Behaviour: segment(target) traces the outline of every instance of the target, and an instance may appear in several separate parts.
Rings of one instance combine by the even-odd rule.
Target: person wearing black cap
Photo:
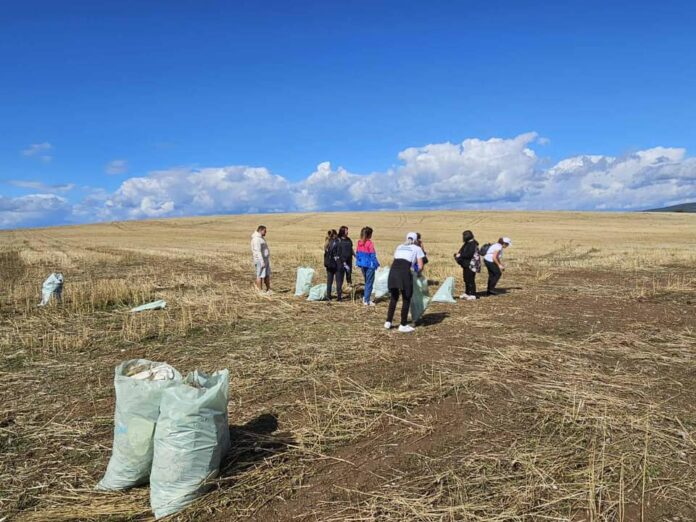
[[[410,305],[413,292],[412,266],[416,264],[419,273],[423,268],[424,251],[416,244],[418,237],[415,232],[408,232],[406,242],[396,248],[392,265],[389,272],[388,281],[388,286],[390,294],[390,300],[387,317],[384,328],[391,329],[398,299],[402,297],[401,320],[398,332],[409,333],[414,331],[413,327],[407,324]]]

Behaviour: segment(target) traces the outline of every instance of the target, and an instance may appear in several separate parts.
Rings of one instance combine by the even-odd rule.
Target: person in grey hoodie
[[[255,267],[256,279],[256,286],[259,291],[263,290],[261,286],[265,283],[267,293],[271,292],[270,280],[271,276],[270,257],[270,252],[265,237],[267,230],[266,226],[260,225],[251,237],[251,247],[253,262]]]

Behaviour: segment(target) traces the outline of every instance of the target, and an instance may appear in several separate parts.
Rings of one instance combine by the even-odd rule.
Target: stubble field
[[[343,521],[396,520],[438,521],[465,520],[696,520],[696,215],[478,212],[416,212],[212,217],[0,232],[0,520],[151,520],[147,486],[116,495],[93,491],[110,457],[114,410],[113,367],[123,360],[141,357],[171,363],[181,371],[230,369],[229,413],[233,446],[210,493],[181,514],[176,520]],[[505,294],[472,302],[431,305],[414,335],[383,330],[386,302],[370,309],[358,303],[310,303],[293,296],[296,267],[316,267],[315,283],[323,282],[322,247],[325,230],[348,224],[355,241],[359,228],[370,224],[381,264],[388,264],[394,248],[409,230],[422,232],[430,260],[425,273],[433,283],[456,275],[458,295],[462,290],[461,271],[452,259],[464,229],[472,229],[480,243],[509,235],[514,244],[505,254],[508,267],[499,285]],[[267,297],[253,291],[248,237],[260,222],[267,225],[276,293]],[[38,308],[41,281],[58,269],[66,278],[63,305]],[[129,314],[130,307],[156,299],[166,299],[166,310]],[[485,271],[476,282],[485,290]]]

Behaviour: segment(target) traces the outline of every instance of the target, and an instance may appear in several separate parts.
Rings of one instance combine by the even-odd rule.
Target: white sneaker
[[[465,299],[468,300],[475,300],[477,299],[475,295],[467,295]]]
[[[460,299],[463,300],[467,299],[468,296],[469,295],[464,293],[459,296]]]
[[[384,323],[384,328],[387,329],[391,329],[392,325],[392,323],[388,321]]]
[[[363,302],[364,306],[376,306],[376,305],[374,301],[371,301],[367,302]]]
[[[409,325],[400,325],[398,329],[399,332],[404,333],[410,333],[415,331],[415,328]]]

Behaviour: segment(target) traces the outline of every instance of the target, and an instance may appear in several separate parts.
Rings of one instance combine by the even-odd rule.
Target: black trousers
[[[390,292],[390,300],[388,310],[387,321],[391,323],[393,319],[400,294],[402,298],[401,319],[401,325],[406,325],[408,321],[408,316],[412,294],[412,288],[411,291],[393,288],[389,290]]]
[[[337,296],[337,300],[340,301],[342,300],[342,289],[344,278],[347,274],[349,276],[350,272],[346,270],[343,264],[339,263],[335,274],[336,276]]]
[[[500,269],[496,264],[491,262],[485,261],[485,264],[489,274],[487,288],[487,292],[493,292],[498,282],[502,275],[502,271]]]
[[[327,299],[331,299],[331,295],[333,286],[334,279],[337,279],[336,275],[337,275],[335,270],[332,270],[328,268],[326,269],[327,275]]]
[[[476,295],[476,285],[475,281],[476,273],[467,267],[463,267],[463,277],[465,285],[465,294],[470,295]]]

